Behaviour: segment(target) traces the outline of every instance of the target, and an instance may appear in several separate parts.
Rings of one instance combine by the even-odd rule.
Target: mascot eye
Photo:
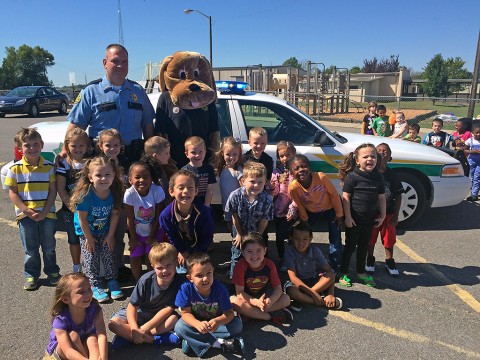
[[[184,80],[186,79],[186,72],[184,70],[180,70],[180,74],[179,74],[181,79]]]
[[[195,69],[193,73],[195,78],[199,77],[199,73],[200,73],[198,69]]]

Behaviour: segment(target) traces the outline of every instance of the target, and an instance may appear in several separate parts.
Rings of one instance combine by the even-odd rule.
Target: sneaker
[[[478,195],[471,195],[467,197],[466,200],[472,202],[477,201],[479,200]]]
[[[190,352],[191,348],[187,341],[184,338],[182,341],[181,348],[182,346],[182,351],[184,354],[188,354]]]
[[[293,319],[293,314],[287,309],[285,308],[280,310],[271,312],[270,314],[271,316],[271,321],[277,324],[287,324],[291,323]]]
[[[157,345],[176,345],[180,343],[180,338],[173,332],[169,332],[162,334],[158,335],[154,335],[153,338],[154,338],[153,343]]]
[[[122,298],[124,295],[120,286],[117,280],[116,279],[112,279],[107,282],[107,283],[112,299],[114,299],[114,300]]]
[[[93,296],[100,304],[109,300],[109,295],[100,287],[92,287]]]
[[[245,354],[245,346],[243,338],[239,337],[235,337],[235,338],[224,339],[223,343],[221,344],[221,348],[223,352],[226,352],[238,354],[242,355]]]
[[[61,277],[59,273],[54,273],[49,275],[48,274],[48,279],[51,285],[57,285]]]
[[[23,286],[23,289],[29,291],[31,291],[37,289],[38,285],[37,279],[33,277],[27,277]]]
[[[389,259],[386,259],[385,262],[385,267],[391,276],[399,276],[399,272],[396,266],[395,262],[393,258]]]
[[[121,337],[117,335],[115,335],[112,340],[111,345],[112,350],[115,351],[125,347],[133,345],[133,343],[124,338]]]
[[[339,284],[346,287],[350,287],[352,286],[351,279],[345,274],[339,276],[339,281],[338,279]]]
[[[368,256],[367,259],[365,267],[365,271],[368,273],[374,273],[375,269],[375,257],[373,256]]]
[[[303,307],[301,303],[295,300],[292,300],[289,306],[290,309],[296,312],[300,312],[301,311]]]
[[[376,285],[376,284],[372,276],[364,274],[358,274],[357,276],[359,280],[360,280],[366,285],[370,287],[375,287]]]

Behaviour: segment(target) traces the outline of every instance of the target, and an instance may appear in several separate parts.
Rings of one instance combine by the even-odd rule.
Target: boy
[[[214,184],[216,183],[215,171],[211,165],[203,163],[206,155],[206,149],[204,140],[197,136],[191,136],[185,142],[185,156],[189,159],[189,163],[182,168],[183,169],[191,171],[196,174],[198,181],[198,193],[196,197],[202,203],[210,207],[212,201]]]
[[[276,267],[272,260],[265,258],[266,250],[264,242],[261,234],[256,232],[249,232],[242,240],[241,247],[243,258],[238,261],[235,268],[231,282],[235,285],[236,295],[230,298],[234,308],[237,312],[249,318],[264,320],[270,320],[275,323],[279,324],[290,323],[293,319],[293,315],[285,308],[290,304],[290,300],[289,296],[283,293],[281,284]]]
[[[334,295],[335,274],[325,258],[319,248],[311,245],[313,237],[313,233],[308,223],[301,221],[297,221],[289,228],[289,244],[286,249],[285,258],[285,265],[287,266],[289,278],[284,287],[285,291],[293,300],[289,307],[295,311],[300,311],[302,307],[301,303],[311,304],[317,306],[325,306],[332,309],[340,309],[342,306],[342,300]]]
[[[264,165],[260,163],[250,161],[244,164],[241,182],[242,186],[231,193],[226,203],[225,212],[232,213],[232,233],[236,235],[232,241],[230,278],[233,275],[235,264],[242,255],[240,247],[242,237],[248,233],[254,231],[263,234],[267,227],[269,221],[273,220],[273,200],[264,190],[266,179],[266,170]]]
[[[126,345],[146,343],[153,343],[157,345],[166,344],[176,345],[181,341],[172,331],[178,318],[175,313],[175,298],[180,286],[184,281],[182,277],[175,272],[178,252],[170,243],[158,243],[153,246],[148,256],[153,270],[145,274],[140,278],[133,291],[127,306],[114,314],[109,323],[109,329],[116,334],[112,342],[112,350],[117,350]]]
[[[389,118],[386,114],[386,107],[383,105],[379,105],[377,109],[377,111],[378,117],[374,119],[373,123],[372,124],[372,128],[375,136],[379,136],[386,137],[390,136],[391,132],[391,130],[389,122]]]
[[[424,137],[423,142],[424,145],[432,146],[437,147],[444,147],[449,148],[452,141],[452,136],[442,130],[443,126],[443,119],[434,119],[432,122],[432,129],[433,131],[429,133]]]
[[[251,149],[243,155],[243,162],[252,161],[261,163],[265,166],[266,170],[266,178],[269,182],[272,176],[274,165],[273,158],[264,152],[268,141],[266,129],[259,127],[255,127],[250,129],[248,142]]]
[[[205,254],[195,254],[187,259],[187,267],[188,271],[187,278],[190,282],[185,282],[181,287],[176,297],[175,303],[180,309],[181,317],[175,325],[175,331],[182,339],[182,351],[186,354],[192,348],[198,357],[202,357],[211,347],[220,348],[225,352],[231,352],[241,354],[245,352],[244,340],[238,336],[242,330],[242,322],[234,313],[227,289],[219,281],[214,279],[213,273],[214,268],[210,258]]]
[[[417,143],[421,143],[421,138],[419,135],[420,129],[420,125],[417,123],[413,123],[415,124],[410,125],[408,129],[408,134],[402,139],[412,141]]]
[[[210,245],[213,241],[214,227],[213,210],[194,199],[198,192],[198,180],[193,172],[186,170],[179,170],[170,178],[169,189],[169,193],[175,199],[162,212],[159,217],[160,225],[168,237],[170,242],[178,250],[178,265],[177,272],[182,273],[186,273],[185,264],[185,259],[191,254],[195,252],[206,253]]]
[[[382,224],[378,227],[373,228],[372,236],[368,246],[368,254],[365,269],[367,272],[372,273],[375,271],[375,264],[374,249],[378,236],[380,232],[382,243],[385,249],[385,267],[391,276],[398,276],[399,272],[396,266],[393,256],[393,247],[396,241],[396,226],[398,223],[398,218],[402,200],[402,195],[404,191],[402,184],[398,178],[392,170],[385,165],[392,160],[390,146],[385,143],[381,143],[376,148],[378,153],[384,159],[383,166],[379,170],[383,175],[385,183],[386,193],[386,217]]]
[[[24,263],[24,273],[25,277],[24,290],[35,290],[38,285],[38,279],[40,275],[41,263],[39,249],[41,245],[44,262],[44,271],[52,285],[56,285],[60,277],[56,257],[56,242],[55,238],[56,226],[55,200],[56,196],[56,180],[54,164],[44,159],[40,154],[44,144],[40,134],[33,128],[19,130],[14,139],[16,145],[23,153],[22,159],[14,163],[8,171],[4,184],[9,187],[9,198],[15,206],[16,218],[25,254]]]

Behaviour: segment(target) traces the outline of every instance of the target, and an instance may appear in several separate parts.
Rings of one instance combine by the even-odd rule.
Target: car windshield
[[[20,88],[16,88],[7,93],[5,96],[10,97],[31,97],[35,95],[38,89],[39,88],[25,87],[18,87]]]

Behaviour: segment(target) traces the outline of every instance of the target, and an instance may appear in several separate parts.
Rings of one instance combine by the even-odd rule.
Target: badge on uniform
[[[74,104],[76,104],[80,102],[81,98],[81,92],[79,92],[73,103]]]
[[[138,100],[138,96],[135,94],[131,94],[131,98],[133,102],[137,102]]]
[[[172,110],[172,111],[174,114],[178,114],[180,111],[179,107],[174,107]]]

